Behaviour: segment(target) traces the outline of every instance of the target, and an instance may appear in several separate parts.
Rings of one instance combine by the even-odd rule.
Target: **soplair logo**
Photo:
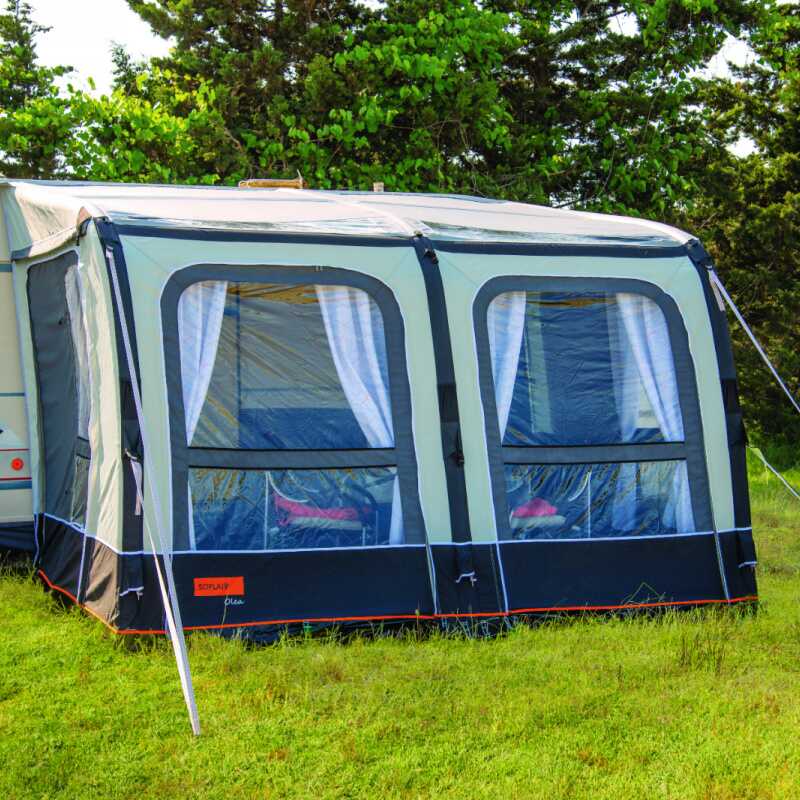
[[[225,597],[226,605],[244,605],[244,600],[235,598],[244,596],[245,592],[243,575],[233,577],[216,577],[194,578],[194,596],[201,597]]]

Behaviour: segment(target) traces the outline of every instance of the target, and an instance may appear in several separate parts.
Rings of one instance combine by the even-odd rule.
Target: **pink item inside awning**
[[[525,518],[551,516],[557,514],[557,508],[546,501],[539,498],[533,498],[513,511],[512,516],[516,518]]]
[[[276,494],[275,499],[275,504],[277,508],[288,512],[291,516],[296,517],[313,518],[335,520],[354,521],[359,519],[359,510],[354,507],[320,508],[303,503],[290,500]]]

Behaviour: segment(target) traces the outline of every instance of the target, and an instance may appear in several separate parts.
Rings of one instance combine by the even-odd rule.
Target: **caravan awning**
[[[0,197],[9,233],[11,256],[17,259],[33,257],[54,250],[77,235],[79,226],[88,218],[104,217],[115,223],[169,229],[190,229],[402,237],[418,232],[438,241],[479,241],[490,242],[614,244],[644,247],[660,247],[686,243],[690,235],[663,224],[633,218],[564,210],[507,201],[451,195],[176,186],[33,181],[7,181],[0,184]]]

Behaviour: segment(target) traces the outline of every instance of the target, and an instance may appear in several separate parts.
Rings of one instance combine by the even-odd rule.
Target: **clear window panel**
[[[187,441],[194,447],[265,449],[316,449],[389,448],[394,446],[387,358],[383,320],[377,304],[362,290],[343,286],[295,285],[210,281],[189,286],[179,301],[179,329]]]
[[[511,539],[570,538],[598,538],[620,536],[641,536],[693,532],[694,522],[685,460],[658,462],[550,465],[505,465],[505,477],[509,509],[509,533]]]
[[[682,441],[684,436],[674,363],[666,320],[659,306],[646,296],[628,293],[507,292],[494,299],[488,309],[488,329],[493,378],[502,443],[509,446],[564,445],[586,445]]]
[[[396,467],[308,470],[248,470],[205,468],[193,468],[189,470],[191,539],[196,550],[278,550],[304,548],[363,547],[403,543],[403,526]]]
[[[86,517],[89,473],[90,467],[90,460],[76,455],[74,462],[74,474],[71,501],[70,520],[85,527]]]

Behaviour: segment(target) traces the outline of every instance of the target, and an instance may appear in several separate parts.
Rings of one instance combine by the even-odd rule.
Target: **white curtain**
[[[348,402],[370,446],[377,448],[393,448],[395,443],[392,419],[387,360],[382,322],[379,309],[363,290],[348,287],[316,285],[315,289],[320,306],[329,345],[341,384]],[[397,544],[404,542],[399,480],[395,478],[393,492],[390,543]]]
[[[82,277],[79,272],[78,265],[69,267],[65,275],[65,290],[67,306],[69,311],[72,340],[76,359],[78,406],[78,424],[77,428],[78,436],[88,440],[91,409],[91,377],[88,356],[88,345],[83,306],[83,290]]]
[[[498,296],[490,303],[487,314],[487,321],[492,371],[500,432],[501,442],[506,432],[517,373],[525,324],[526,298],[525,292],[508,292]]]
[[[673,356],[666,322],[663,313],[656,303],[641,295],[621,293],[616,296],[628,346],[623,348],[633,360],[665,441],[683,441],[684,433]],[[694,531],[694,523],[688,477],[684,464],[676,469],[673,481],[673,492],[665,510],[664,523],[680,532]]]
[[[178,322],[181,357],[181,370],[185,416],[187,444],[191,444],[205,401],[214,367],[221,329],[227,289],[227,283],[222,281],[207,281],[193,284],[182,293],[178,307]]]
[[[638,428],[640,408],[640,390],[641,382],[635,356],[626,331],[623,312],[613,313],[613,309],[609,308],[609,338],[611,345],[611,363],[615,402],[620,428],[620,442],[627,443],[632,441]],[[615,530],[622,531],[632,531],[636,523],[637,493],[637,463],[624,463],[619,466],[613,498],[612,519]]]
[[[198,424],[213,372],[221,330],[227,290],[227,281],[207,281],[190,285],[181,295],[178,306],[178,325],[187,445],[191,443]],[[195,549],[195,542],[191,490],[190,486],[188,490],[190,548]]]

